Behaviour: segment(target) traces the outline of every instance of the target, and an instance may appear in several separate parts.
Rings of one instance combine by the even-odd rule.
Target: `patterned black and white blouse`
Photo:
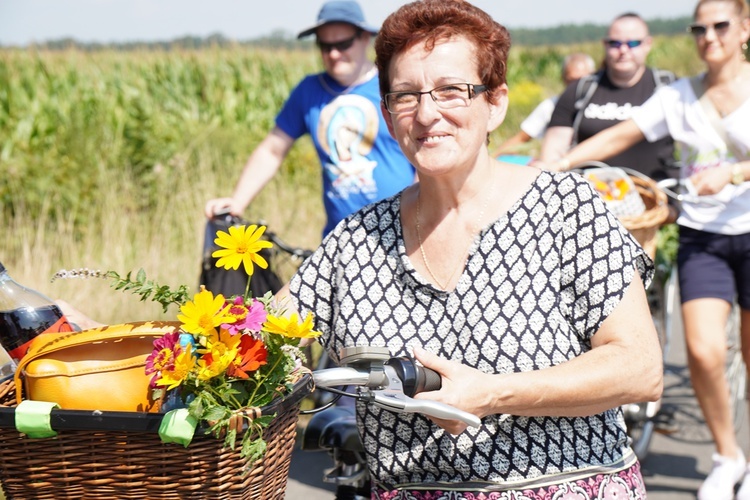
[[[339,224],[291,281],[292,296],[301,312],[313,311],[324,344],[334,357],[342,346],[387,346],[393,355],[406,355],[411,345],[420,345],[438,355],[493,374],[539,370],[565,362],[591,349],[590,338],[621,300],[637,269],[647,283],[653,272],[650,261],[585,180],[575,174],[542,172],[521,199],[504,215],[483,230],[476,239],[455,290],[447,292],[435,288],[416,272],[405,252],[400,217],[399,195],[368,206]],[[386,487],[419,483],[468,482],[519,485],[558,481],[582,473],[601,473],[620,466],[631,456],[620,408],[589,417],[484,417],[481,427],[453,437],[420,415],[392,413],[375,407],[358,404],[358,419],[374,480]]]

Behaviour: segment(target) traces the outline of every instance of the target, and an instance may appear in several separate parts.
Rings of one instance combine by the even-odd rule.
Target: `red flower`
[[[229,366],[226,373],[231,377],[241,378],[245,379],[249,378],[249,374],[257,370],[263,365],[267,364],[267,350],[265,344],[259,339],[257,339],[250,335],[242,335],[240,342],[238,355],[233,362]]]

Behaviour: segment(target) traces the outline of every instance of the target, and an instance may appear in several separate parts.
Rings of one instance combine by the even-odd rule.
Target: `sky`
[[[100,42],[165,41],[189,35],[202,37],[219,33],[234,40],[249,40],[281,30],[295,35],[313,24],[324,0],[0,0],[0,45],[22,45],[70,37],[82,42]],[[618,2],[609,0],[473,0],[474,4],[483,9],[509,28],[556,26],[565,23],[608,23],[613,17],[626,11],[635,11],[645,18],[671,18],[691,15],[695,1],[679,0],[627,0]],[[390,13],[408,0],[360,0],[368,23],[379,25]]]

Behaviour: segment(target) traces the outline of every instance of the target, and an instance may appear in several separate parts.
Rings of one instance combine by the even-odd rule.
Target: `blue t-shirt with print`
[[[390,135],[380,110],[380,99],[377,76],[353,88],[343,87],[325,73],[308,76],[298,84],[276,118],[276,125],[295,140],[309,132],[322,165],[323,192],[327,221],[323,234],[330,232],[342,219],[366,205],[398,193],[414,181],[414,169],[400,151],[398,144]]]

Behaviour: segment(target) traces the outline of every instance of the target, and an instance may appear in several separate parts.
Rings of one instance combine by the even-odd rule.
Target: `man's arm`
[[[573,138],[574,130],[572,127],[558,126],[552,126],[546,130],[542,144],[540,154],[541,161],[546,162],[553,162],[564,156],[570,147]]]
[[[521,130],[512,137],[503,142],[492,154],[493,158],[499,156],[503,154],[510,153],[518,147],[531,140],[533,138],[522,130]]]
[[[275,175],[294,143],[294,139],[277,127],[273,129],[254,150],[245,165],[243,171],[231,197],[219,198],[210,200],[205,204],[205,216],[211,218],[215,213],[228,208],[231,213],[238,216],[242,214],[246,208],[262,189]]]

